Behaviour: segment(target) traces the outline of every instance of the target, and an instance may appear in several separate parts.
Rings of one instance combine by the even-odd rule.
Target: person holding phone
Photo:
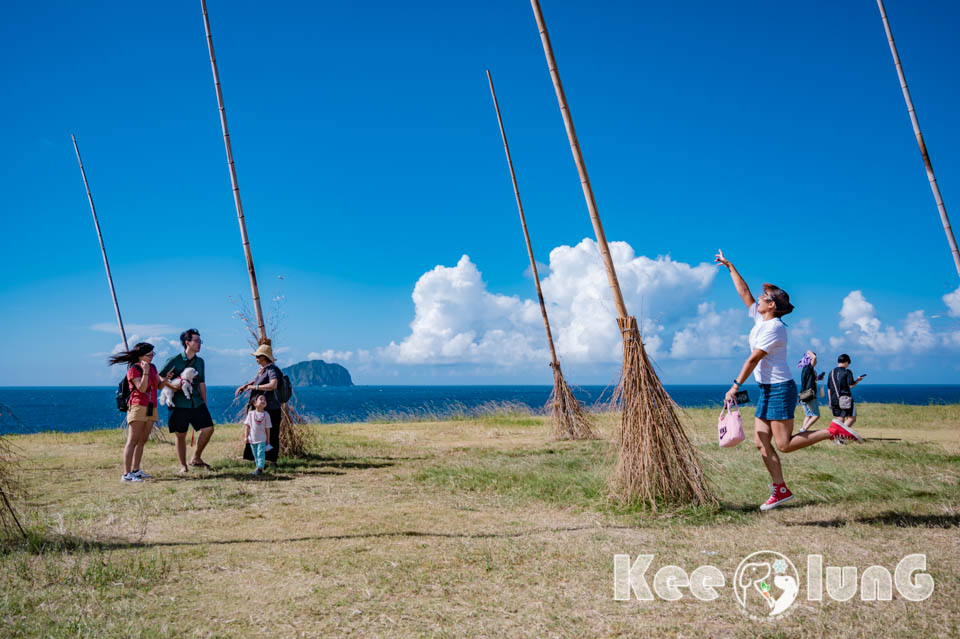
[[[750,353],[725,396],[725,402],[730,403],[752,372],[759,387],[754,426],[754,442],[772,479],[772,495],[759,509],[766,511],[792,500],[793,496],[784,481],[778,452],[789,453],[828,439],[854,438],[856,434],[848,432],[839,424],[832,422],[828,430],[808,431],[793,434],[795,408],[798,401],[798,391],[787,361],[787,327],[781,318],[794,310],[787,293],[778,287],[768,283],[763,284],[763,294],[756,300],[744,280],[730,261],[726,259],[722,251],[718,251],[714,261],[727,267],[737,292],[748,309],[748,314],[755,321],[749,337]]]
[[[850,356],[845,353],[838,357],[838,365],[828,376],[827,388],[831,409],[834,417],[833,422],[841,425],[848,431],[855,434],[851,426],[857,421],[856,405],[853,400],[851,389],[866,377],[865,373],[855,378],[849,368],[851,361]],[[862,438],[857,434],[856,439],[862,442]]]
[[[146,342],[138,342],[132,349],[115,354],[108,359],[109,364],[128,364],[126,379],[131,391],[126,418],[128,425],[127,441],[123,451],[123,474],[121,478],[122,483],[139,482],[152,477],[140,468],[145,443],[158,419],[157,389],[164,384],[154,364],[154,346]]]

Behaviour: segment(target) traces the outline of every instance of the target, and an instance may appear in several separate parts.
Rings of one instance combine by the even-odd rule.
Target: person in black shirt
[[[852,400],[852,394],[851,389],[859,383],[866,375],[861,375],[855,378],[849,368],[851,360],[848,354],[841,354],[838,358],[838,366],[829,374],[827,386],[830,406],[834,417],[833,421],[841,425],[848,430],[857,420],[856,407]],[[841,407],[841,398],[849,398],[849,407]]]

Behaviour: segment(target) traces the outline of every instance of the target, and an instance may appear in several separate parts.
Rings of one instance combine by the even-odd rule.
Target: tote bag
[[[733,411],[730,403],[725,403],[718,420],[718,442],[720,447],[730,448],[736,446],[745,439],[739,407],[735,401],[732,401]]]

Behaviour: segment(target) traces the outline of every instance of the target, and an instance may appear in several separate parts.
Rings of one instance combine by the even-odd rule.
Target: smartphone
[[[750,402],[747,390],[741,390],[736,393],[734,397],[735,400],[738,405],[742,405]]]
[[[868,375],[864,373],[864,374],[859,375],[860,380],[861,379],[866,377]]]

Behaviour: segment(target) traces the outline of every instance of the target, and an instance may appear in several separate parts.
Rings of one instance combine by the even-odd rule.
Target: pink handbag
[[[732,403],[734,410],[730,410],[730,403],[725,403],[718,420],[718,440],[719,446],[727,448],[735,447],[745,439],[739,407],[734,400]]]

